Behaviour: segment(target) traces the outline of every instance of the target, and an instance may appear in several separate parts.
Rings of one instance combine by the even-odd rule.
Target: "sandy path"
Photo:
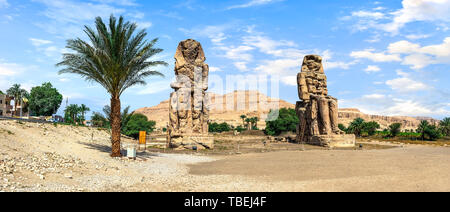
[[[363,151],[321,151],[291,152],[276,152],[261,154],[251,154],[224,158],[213,162],[191,165],[191,174],[204,175],[222,175],[249,176],[264,181],[273,182],[281,184],[280,190],[287,191],[450,191],[450,148],[440,147],[410,146],[403,148]],[[293,185],[287,189],[285,185]]]

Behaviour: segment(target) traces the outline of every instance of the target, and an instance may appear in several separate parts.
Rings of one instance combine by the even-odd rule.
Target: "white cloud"
[[[249,70],[247,66],[247,63],[245,62],[236,62],[234,63],[233,63],[238,70],[243,71],[247,71]]]
[[[209,71],[212,72],[222,72],[223,70],[221,68],[212,66],[210,68],[209,66]]]
[[[256,36],[246,36],[243,38],[243,42],[245,45],[252,46],[257,48],[263,53],[270,55],[281,57],[298,57],[302,55],[304,55],[297,49],[290,49],[292,48],[284,49],[278,49],[281,47],[294,47],[298,46],[294,43],[295,42],[282,40],[278,41],[269,38],[265,36],[258,35]]]
[[[241,46],[236,46],[238,47],[232,46],[221,46],[216,48],[225,52],[225,53],[223,56],[226,58],[234,60],[246,61],[247,62],[252,61],[253,57],[253,55],[249,53],[247,53],[255,48],[252,47],[243,45]]]
[[[414,80],[410,78],[409,74],[406,73],[399,70],[397,74],[402,77],[391,80],[386,81],[386,85],[390,86],[394,91],[403,92],[412,92],[425,90],[429,89],[429,86],[421,82],[417,81]]]
[[[66,38],[71,38],[84,35],[82,31],[84,25],[92,25],[96,17],[108,18],[112,14],[117,16],[126,12],[122,3],[125,3],[129,1],[119,1],[120,5],[122,8],[110,5],[109,3],[118,2],[118,1],[104,1],[102,0],[94,2],[83,2],[71,0],[33,0],[31,1],[42,3],[46,8],[40,13],[50,19],[49,21],[40,21],[34,22],[35,25],[53,34],[57,34]]]
[[[381,94],[371,94],[369,95],[364,95],[363,98],[365,99],[376,100],[385,99],[386,97],[385,95]]]
[[[365,72],[369,73],[372,72],[378,72],[382,70],[377,66],[373,65],[369,65],[365,70]]]
[[[403,0],[402,3],[403,8],[399,10],[392,13],[394,17],[392,22],[385,25],[385,31],[391,32],[395,34],[403,27],[407,24],[412,22],[419,21],[443,21],[447,22],[450,21],[450,0]]]
[[[103,2],[96,4],[84,2],[77,2],[70,0],[33,0],[45,4],[47,8],[44,13],[48,18],[64,23],[80,23],[80,21],[84,21],[88,20],[92,21],[95,17],[99,16],[104,17],[109,17],[110,13],[119,14],[124,12],[124,9],[119,9],[108,5]]]
[[[221,25],[213,25],[202,27],[196,27],[191,29],[179,28],[179,30],[190,36],[199,37],[205,37],[209,38],[214,45],[223,45],[222,42],[223,41],[228,38],[225,35],[224,31],[233,27],[233,24],[225,24]]]
[[[405,36],[405,37],[411,40],[416,40],[428,38],[432,35],[429,34],[412,34]]]
[[[385,15],[383,13],[379,12],[363,11],[359,11],[355,12],[352,12],[352,16],[354,17],[367,18],[374,19],[376,20],[385,18]]]
[[[234,5],[227,8],[228,9],[245,8],[256,6],[264,5],[277,2],[284,1],[282,0],[252,0],[247,3],[238,5]]]
[[[407,65],[411,65],[413,69],[420,69],[432,64],[450,64],[450,36],[444,39],[443,43],[435,45],[423,46],[418,44],[407,41],[402,41],[391,43],[388,47],[388,52],[395,54],[401,54],[406,55],[403,60],[402,64]]]
[[[154,94],[162,92],[171,89],[170,87],[171,81],[163,80],[165,81],[159,81],[152,83],[148,83],[144,88],[137,92],[138,95],[143,95]]]
[[[3,61],[5,60],[0,59],[0,77],[10,77],[17,76],[23,72],[30,68],[19,64],[14,63],[10,63]]]
[[[138,22],[137,24],[140,30],[141,29],[146,29],[152,27],[153,23],[152,25],[152,22]]]
[[[400,29],[402,29],[406,24],[419,21],[423,21],[432,22],[436,24],[440,22],[450,22],[450,0],[402,0],[402,8],[392,12],[376,10],[380,8],[374,8],[373,11],[360,11],[352,12],[351,16],[347,16],[341,19],[344,20],[351,20],[356,19],[356,24],[351,28],[363,31],[370,29],[374,29],[391,33],[393,35],[398,34]]]
[[[439,118],[447,115],[445,114],[450,114],[450,106],[445,103],[436,103],[423,98],[414,97],[404,98],[395,98],[391,95],[386,96],[382,94],[368,94],[356,99],[346,99],[340,100],[340,106],[345,107],[358,108],[363,112],[367,114],[381,115],[392,116],[431,116]]]
[[[399,55],[391,54],[387,54],[383,52],[373,52],[376,50],[372,49],[365,49],[367,50],[359,51],[355,51],[351,52],[350,56],[356,58],[363,58],[368,59],[375,62],[388,62],[401,61],[401,59]]]
[[[44,45],[51,44],[52,42],[52,41],[40,39],[32,38],[28,39],[31,41],[32,45],[38,47]]]
[[[14,63],[10,63],[0,59],[0,90],[4,90],[8,89],[11,85],[15,83],[15,78],[19,76],[24,72],[33,67],[29,67]]]

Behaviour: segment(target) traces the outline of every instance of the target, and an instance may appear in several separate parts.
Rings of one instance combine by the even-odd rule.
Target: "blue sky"
[[[69,100],[69,104],[86,104],[94,111],[98,111],[109,102],[108,94],[99,85],[87,83],[75,75],[58,75],[55,65],[61,58],[61,54],[67,51],[65,45],[67,39],[79,37],[85,38],[82,31],[84,25],[92,25],[96,16],[107,18],[110,14],[120,15],[146,29],[150,38],[160,38],[157,46],[165,51],[156,58],[170,63],[169,67],[157,67],[166,78],[147,78],[148,85],[129,89],[122,97],[122,105],[129,105],[134,109],[147,106],[153,106],[168,98],[171,91],[169,85],[174,75],[173,67],[175,50],[179,42],[190,37],[202,42],[213,79],[224,79],[230,75],[246,81],[260,75],[279,76],[279,97],[293,103],[298,100],[295,82],[304,54],[318,54],[324,57],[326,73],[328,77],[330,95],[339,99],[340,107],[358,108],[366,113],[385,115],[429,116],[437,118],[450,117],[450,69],[450,0],[403,0],[367,1],[353,0],[339,1],[333,0],[311,1],[287,0],[168,0],[164,1],[112,0],[0,0],[0,90],[4,91],[14,83],[19,83],[27,89],[49,81]],[[223,88],[212,83],[210,90],[221,94],[234,88]]]

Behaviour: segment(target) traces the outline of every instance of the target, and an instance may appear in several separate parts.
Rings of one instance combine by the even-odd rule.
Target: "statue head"
[[[187,39],[187,40],[180,42],[179,46],[178,47],[176,55],[182,56],[185,61],[189,63],[193,64],[196,62],[204,62],[205,59],[203,50],[200,43],[192,39]]]
[[[306,67],[308,71],[315,72],[319,72],[323,73],[322,58],[321,56],[315,55],[308,55],[304,57],[303,65],[302,65],[305,69]]]

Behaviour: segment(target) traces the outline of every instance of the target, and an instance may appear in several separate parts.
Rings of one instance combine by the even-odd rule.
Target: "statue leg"
[[[333,132],[337,134],[341,134],[343,132],[339,129],[338,124],[338,104],[337,100],[331,99],[329,102],[329,109],[330,113],[331,127]]]
[[[318,120],[318,108],[319,110],[318,106],[318,102],[316,98],[312,98],[311,100],[310,107],[311,107],[310,114],[310,125],[311,135],[320,135],[319,125]]]
[[[321,127],[320,127],[322,135],[328,135],[332,134],[331,124],[330,117],[329,100],[325,97],[320,97],[319,100],[320,121],[320,123]]]

